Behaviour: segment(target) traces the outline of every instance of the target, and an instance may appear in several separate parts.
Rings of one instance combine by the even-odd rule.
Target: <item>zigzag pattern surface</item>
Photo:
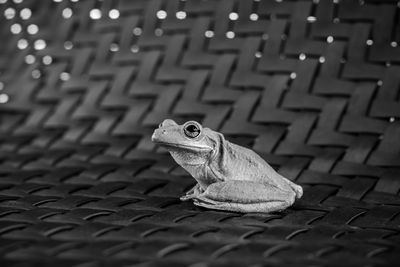
[[[397,1],[258,1],[134,0],[73,1],[1,0],[0,8],[0,263],[4,266],[168,266],[396,266],[400,251],[400,46],[400,6]],[[303,186],[305,196],[286,211],[268,214],[243,214],[202,209],[178,198],[196,183],[165,151],[155,146],[150,139],[153,130],[165,117],[181,122],[194,120],[223,133],[228,140],[253,149],[283,175]]]

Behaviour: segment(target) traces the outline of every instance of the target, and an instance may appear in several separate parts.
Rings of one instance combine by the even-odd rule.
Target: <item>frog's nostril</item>
[[[158,128],[161,128],[163,125],[163,123],[160,123],[158,126]]]

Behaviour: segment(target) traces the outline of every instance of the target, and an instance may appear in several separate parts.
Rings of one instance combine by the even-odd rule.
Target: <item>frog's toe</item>
[[[184,195],[180,197],[180,200],[183,201],[187,201],[194,198],[195,196],[192,194],[188,195]]]

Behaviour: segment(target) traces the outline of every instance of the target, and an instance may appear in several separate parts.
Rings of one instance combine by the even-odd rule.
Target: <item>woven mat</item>
[[[128,1],[70,1],[0,0],[0,266],[197,266],[394,266],[399,264],[400,242],[400,95],[400,9],[397,1],[177,1]],[[181,122],[192,119],[225,134],[228,140],[252,148],[282,174],[305,188],[304,197],[287,211],[268,214],[245,214],[208,210],[178,199],[196,182],[164,151],[150,141],[152,130],[166,117]]]

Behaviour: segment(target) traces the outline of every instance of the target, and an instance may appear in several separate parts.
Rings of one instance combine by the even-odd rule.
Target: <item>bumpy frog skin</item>
[[[152,141],[166,148],[170,153],[176,162],[190,173],[198,183],[180,199],[184,201],[192,199],[196,205],[208,208],[241,212],[269,212],[282,210],[292,205],[296,198],[300,198],[303,192],[302,187],[293,183],[279,174],[257,154],[251,150],[226,141],[223,135],[208,128],[204,128],[198,123],[194,121],[189,121],[179,126],[175,121],[168,119],[162,122],[152,135]]]

